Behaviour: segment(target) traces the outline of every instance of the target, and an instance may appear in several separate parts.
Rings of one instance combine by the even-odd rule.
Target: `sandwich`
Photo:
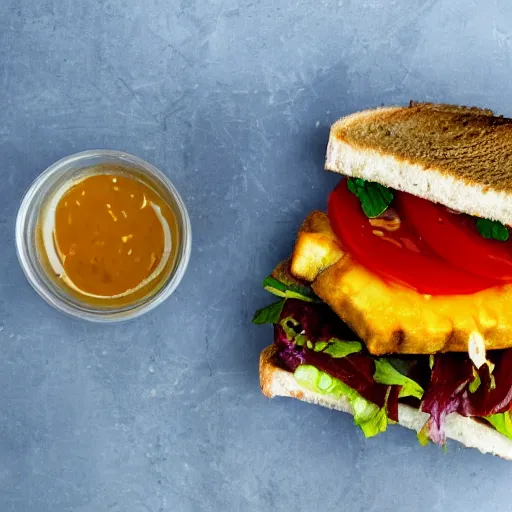
[[[328,198],[326,212],[312,211],[301,224],[290,258],[278,263],[262,285],[277,298],[254,314],[254,324],[273,324],[274,342],[261,352],[259,365],[261,390],[267,397],[286,396],[350,413],[366,438],[383,432],[394,423],[416,430],[419,442],[445,445],[447,439],[512,460],[512,236],[512,119],[496,116],[489,110],[441,104],[412,103],[404,107],[385,107],[352,114],[337,121],[331,128],[324,167],[343,176]]]

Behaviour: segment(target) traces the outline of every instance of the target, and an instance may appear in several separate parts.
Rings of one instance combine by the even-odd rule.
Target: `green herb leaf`
[[[421,399],[424,392],[423,388],[417,383],[415,381],[404,375],[393,366],[389,360],[385,359],[375,359],[375,367],[374,380],[378,383],[389,385],[400,385],[402,387],[399,393],[399,397],[403,397],[412,396]]]
[[[264,279],[263,284],[264,289],[275,295],[285,298],[294,298],[309,302],[317,301],[316,297],[310,288],[304,286],[294,285],[287,285],[271,276],[269,276]]]
[[[327,342],[327,347],[319,348],[320,343],[315,344],[315,351],[321,351],[329,355],[334,358],[343,358],[353,353],[361,352],[362,348],[362,343],[355,341],[344,341],[333,338]]]
[[[328,346],[328,342],[322,341],[315,343],[314,349],[316,352],[320,352],[325,348]]]
[[[481,218],[478,218],[476,222],[476,226],[479,233],[483,237],[488,239],[492,239],[502,241],[507,241],[509,237],[509,231],[507,227],[499,221],[495,221]]]
[[[346,397],[354,412],[354,421],[362,430],[366,437],[371,437],[386,430],[389,421],[386,412],[385,408],[381,408],[362,397],[359,393],[345,384],[340,380],[332,377],[328,374],[319,370],[315,367],[310,365],[300,365],[295,371],[294,376],[297,382],[305,388],[318,393],[336,398]]]
[[[498,432],[502,434],[511,439],[512,439],[512,420],[509,411],[505,411],[507,412],[492,415],[485,418]]]
[[[256,324],[265,324],[267,323],[274,324],[278,323],[283,309],[285,300],[281,300],[263,308],[258,310],[254,315],[252,322]]]
[[[357,196],[360,201],[363,210],[367,217],[372,218],[376,217],[384,213],[391,203],[394,197],[393,191],[378,183],[372,182],[357,178],[348,178],[348,189]]]

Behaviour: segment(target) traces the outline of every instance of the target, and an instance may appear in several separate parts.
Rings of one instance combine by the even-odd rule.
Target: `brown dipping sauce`
[[[119,174],[98,174],[84,178],[66,191],[60,199],[55,210],[54,241],[56,250],[67,277],[78,289],[86,294],[103,297],[110,297],[133,293],[141,284],[145,287],[150,285],[144,281],[151,277],[158,281],[158,276],[152,276],[164,258],[170,258],[171,249],[165,242],[164,232],[168,232],[167,241],[175,242],[176,220],[172,210],[152,187],[135,178]]]

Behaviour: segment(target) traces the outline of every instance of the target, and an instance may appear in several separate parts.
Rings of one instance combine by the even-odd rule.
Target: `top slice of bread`
[[[485,218],[500,221],[512,227],[512,119],[496,116],[489,110],[438,104],[412,104],[407,107],[387,107],[355,113],[339,120],[332,126],[327,151],[325,167],[329,170],[379,183],[442,204],[454,210]]]

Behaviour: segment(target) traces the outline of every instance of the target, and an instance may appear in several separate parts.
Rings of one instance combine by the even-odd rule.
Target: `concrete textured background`
[[[299,0],[290,2],[266,0],[1,0],[0,5],[0,359],[0,512],[102,512],[339,510],[356,511],[464,511],[487,503],[508,511],[511,464],[452,444],[446,454],[436,447],[420,448],[413,434],[398,427],[367,441],[346,415],[284,399],[267,400],[259,393],[257,367],[258,351],[271,341],[271,329],[250,325],[251,313],[270,299],[259,284],[275,263],[289,253],[297,226],[310,209],[324,207],[327,193],[338,180],[321,170],[329,126],[338,116],[366,107],[417,100],[433,100],[486,106],[511,116],[512,3],[502,0],[484,1],[468,0]],[[113,326],[92,325],[64,317],[46,306],[29,287],[17,263],[13,238],[15,215],[24,191],[45,166],[68,154],[90,148],[113,148],[129,151],[157,165],[171,177],[188,205],[195,234],[190,269],[176,294],[157,310],[134,322]]]

